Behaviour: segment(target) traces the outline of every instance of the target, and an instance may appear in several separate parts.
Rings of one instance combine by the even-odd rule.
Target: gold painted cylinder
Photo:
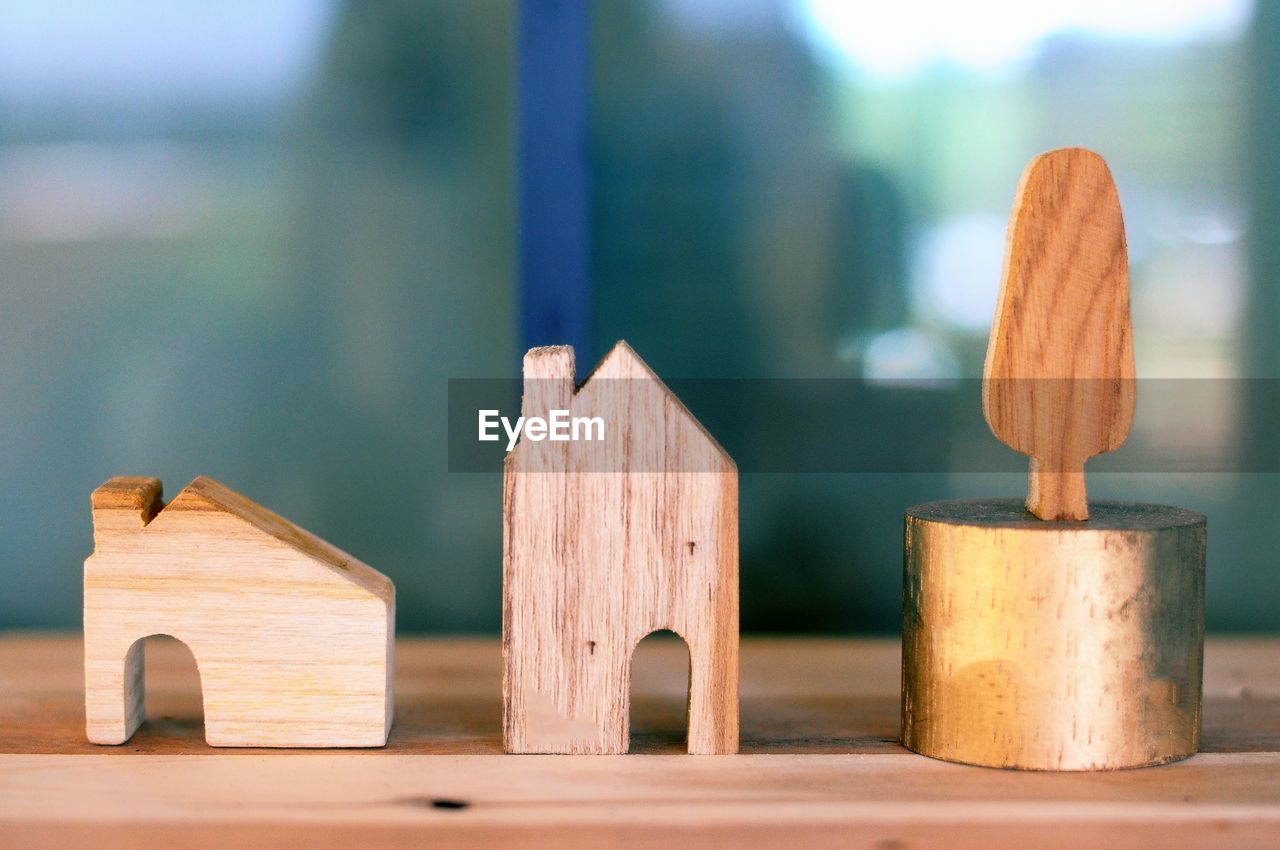
[[[930,757],[985,766],[1043,770],[1102,770],[1154,765],[1190,756],[1199,745],[1202,675],[1206,522],[1201,514],[1173,507],[1128,503],[1091,502],[1088,522],[1042,521],[1028,513],[1017,499],[985,499],[927,503],[906,512],[902,730],[905,747]]]

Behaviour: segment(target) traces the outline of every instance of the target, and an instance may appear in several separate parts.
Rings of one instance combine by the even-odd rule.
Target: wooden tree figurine
[[[932,502],[907,509],[904,536],[903,744],[918,753],[952,761],[1019,769],[1094,770],[1154,765],[1194,754],[1200,733],[1206,522],[1202,515],[1175,507],[1129,502],[1086,501],[1083,467],[1087,457],[1120,447],[1130,427],[1135,401],[1124,233],[1118,198],[1105,163],[1094,153],[1070,148],[1045,154],[1030,162],[1018,189],[1010,225],[1004,276],[987,358],[982,401],[987,420],[1000,440],[1032,457],[1028,500],[996,498]]]
[[[1105,161],[1093,152],[1077,148],[1053,151],[1035,158],[1025,170],[1015,198],[1009,229],[1003,278],[984,371],[983,412],[995,435],[1015,450],[1031,456],[1027,509],[1042,519],[1085,520],[1088,516],[1083,464],[1090,456],[1117,449],[1128,435],[1135,407],[1134,363],[1129,309],[1127,253],[1120,201]]]
[[[691,659],[688,724],[689,753],[736,753],[738,741],[738,532],[737,474],[733,462],[631,348],[620,341],[577,392],[571,347],[535,348],[525,356],[523,416],[548,419],[558,410],[573,418],[602,420],[602,439],[553,442],[528,431],[507,458],[504,479],[504,749],[514,753],[626,753],[628,746],[630,660],[638,641],[655,630],[670,629],[687,641]]]
[[[95,552],[84,563],[84,633],[87,735],[92,743],[119,744],[129,740],[144,718],[143,673],[145,637],[162,633],[179,639],[192,650],[202,679],[206,741],[213,746],[292,747],[368,747],[385,745],[391,724],[393,695],[394,587],[384,575],[211,479],[198,477],[165,507],[158,478],[113,478],[92,493]]]

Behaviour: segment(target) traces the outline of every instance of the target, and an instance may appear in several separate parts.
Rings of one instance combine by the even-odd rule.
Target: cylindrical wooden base
[[[990,499],[927,503],[906,512],[904,607],[903,744],[915,752],[940,759],[996,767],[1049,770],[1117,769],[1164,763],[1194,754],[1199,744],[1202,673],[1205,518],[1194,512],[1158,505],[1091,502],[1088,522],[1045,522],[1028,513],[1017,499]]]

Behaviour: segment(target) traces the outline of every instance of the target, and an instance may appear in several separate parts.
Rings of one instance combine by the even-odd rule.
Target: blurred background
[[[460,0],[291,0],[230,4],[190,0],[0,0],[0,578],[0,627],[78,627],[82,561],[92,548],[88,492],[112,474],[160,475],[170,496],[197,474],[212,475],[389,574],[398,586],[401,631],[496,632],[500,622],[501,480],[497,473],[449,473],[445,440],[448,379],[515,377],[522,346],[518,263],[516,2]],[[1040,150],[1082,144],[1109,159],[1126,209],[1139,376],[1222,381],[1280,378],[1280,8],[1247,0],[1080,0],[1054,3],[801,0],[597,0],[589,24],[589,319],[577,358],[581,372],[624,336],[664,377],[964,379],[979,376],[998,283],[1008,209],[1023,164]],[[898,628],[903,507],[936,498],[1025,493],[1025,475],[941,471],[917,474],[742,474],[742,620],[745,631],[892,633]],[[1094,474],[1090,496],[1176,503],[1210,516],[1208,627],[1221,632],[1280,629],[1280,474],[1211,472]],[[1140,406],[1134,436],[1172,452],[1274,441],[1279,411],[1228,391],[1192,421],[1172,421]],[[764,440],[774,422],[737,421],[725,444]],[[963,454],[968,437],[929,432]]]

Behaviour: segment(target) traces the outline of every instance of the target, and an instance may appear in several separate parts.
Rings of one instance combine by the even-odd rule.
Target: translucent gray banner
[[[649,381],[595,380],[575,390],[552,381],[526,382],[510,379],[451,379],[448,394],[448,467],[451,472],[499,472],[518,426],[517,451],[537,456],[540,469],[585,472],[715,471],[698,452],[675,453],[671,430],[687,409],[744,472],[789,473],[834,473],[1011,472],[1026,469],[1027,458],[997,441],[983,419],[981,380],[874,382],[850,379],[675,379],[664,383],[678,404],[656,405],[670,428],[633,427],[642,410],[649,419],[662,386]],[[1010,381],[995,389],[1026,407],[1027,416],[1056,405],[1078,417],[1077,425],[1099,415],[1096,400],[1136,391],[1136,409],[1129,438],[1119,450],[1092,458],[1086,468],[1091,472],[1280,472],[1280,440],[1274,439],[1280,417],[1280,379],[1150,379],[1119,387],[1117,382],[1049,380]],[[520,424],[522,394],[539,400],[529,415],[548,420],[544,426]],[[488,439],[480,439],[483,411],[487,411]],[[1043,421],[1040,428],[1066,427],[1066,422]]]

